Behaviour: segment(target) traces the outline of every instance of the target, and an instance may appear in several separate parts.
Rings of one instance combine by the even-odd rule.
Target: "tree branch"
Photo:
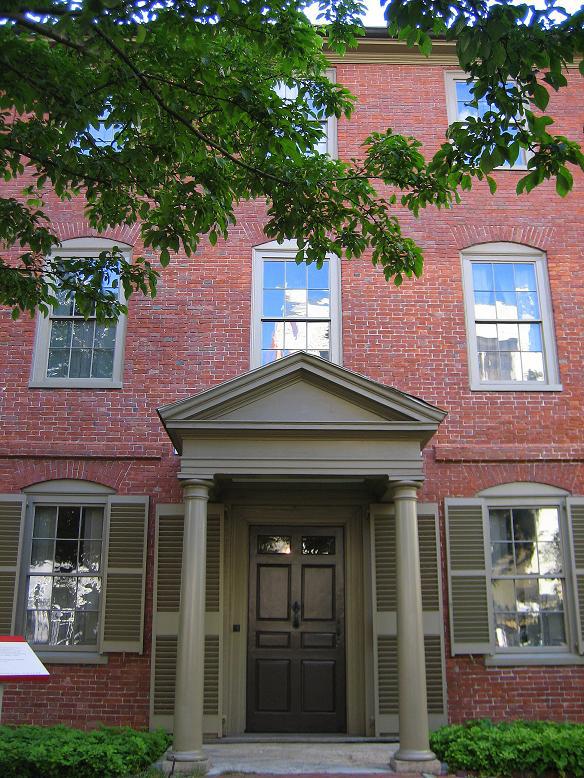
[[[61,35],[45,25],[33,21],[27,18],[27,16],[21,13],[8,13],[0,13],[0,18],[5,18],[9,20],[14,21],[16,25],[22,27],[52,40],[60,44],[73,49],[81,53],[86,53],[86,45],[77,43],[66,37]]]

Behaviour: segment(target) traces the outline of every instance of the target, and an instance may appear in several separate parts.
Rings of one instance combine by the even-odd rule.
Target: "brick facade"
[[[367,259],[342,263],[343,366],[444,408],[449,414],[425,452],[426,481],[419,499],[439,503],[442,517],[445,497],[470,497],[486,487],[514,481],[535,481],[560,487],[576,495],[584,495],[584,444],[582,436],[584,341],[584,212],[581,175],[569,197],[561,200],[548,182],[520,199],[513,193],[521,172],[505,169],[494,174],[500,188],[493,198],[479,182],[451,212],[428,210],[417,219],[401,213],[404,232],[414,237],[424,249],[426,263],[423,279],[405,282],[400,290],[387,283]],[[0,493],[13,493],[33,483],[54,478],[82,478],[113,487],[120,494],[147,494],[150,498],[150,563],[155,504],[182,500],[177,478],[178,460],[156,414],[156,408],[213,386],[249,370],[251,262],[252,247],[264,242],[262,204],[245,204],[238,209],[238,222],[227,241],[213,248],[204,241],[193,259],[179,254],[162,273],[157,297],[152,301],[137,295],[130,300],[122,390],[28,389],[35,325],[26,316],[14,324],[6,310],[0,318]],[[459,251],[471,245],[491,241],[508,241],[536,247],[547,255],[562,391],[470,392]],[[3,722],[69,723],[89,727],[94,721],[147,727],[149,712],[152,564],[147,577],[145,655],[111,655],[107,665],[51,665],[51,681],[33,685],[10,685],[5,688]],[[443,70],[451,68],[430,64],[338,64],[336,78],[358,96],[359,104],[351,121],[338,123],[339,157],[357,156],[366,134],[387,128],[421,138],[428,154],[437,149],[447,125]],[[584,720],[584,666],[486,668],[482,656],[451,658],[447,644],[448,716],[456,722],[475,716]],[[550,99],[549,113],[557,118],[557,132],[581,139],[584,95],[576,74],[571,87]],[[83,218],[83,202],[62,203],[49,196],[49,211],[61,239],[92,235]],[[137,228],[123,228],[103,235],[133,245],[135,254],[142,253]]]

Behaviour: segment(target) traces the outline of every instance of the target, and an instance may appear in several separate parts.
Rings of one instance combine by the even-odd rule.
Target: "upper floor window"
[[[337,121],[335,116],[326,116],[321,112],[317,111],[311,100],[307,98],[306,103],[306,110],[308,117],[319,122],[322,132],[322,138],[314,145],[314,150],[320,154],[327,154],[333,158],[337,156]],[[285,101],[293,101],[297,99],[298,95],[298,89],[294,87],[290,87],[280,82],[276,89],[278,95]],[[330,69],[325,72],[328,79],[334,83],[336,75],[334,70]]]
[[[447,111],[449,124],[457,121],[463,122],[469,117],[481,118],[492,108],[484,96],[478,102],[478,108],[470,105],[473,98],[472,90],[473,82],[467,83],[467,74],[455,72],[446,72]],[[500,166],[503,168],[526,169],[527,158],[525,149],[520,148],[517,158],[512,166],[507,162]],[[514,134],[510,127],[509,132]],[[508,82],[510,86],[514,82]]]
[[[463,275],[464,279],[471,381],[471,388],[496,390],[523,389],[560,389],[553,333],[551,306],[544,257],[541,253],[517,244],[484,244],[463,251]]]
[[[93,388],[121,386],[122,364],[126,317],[122,316],[116,321],[98,322],[94,314],[86,318],[78,310],[74,295],[59,294],[59,305],[55,305],[47,317],[38,315],[35,349],[30,386]],[[55,255],[63,257],[96,256],[101,252],[118,244],[106,239],[89,238],[62,242],[62,247],[55,251]],[[106,283],[105,291],[117,296],[122,294],[116,278],[111,274]]]
[[[334,362],[340,362],[339,263],[336,257],[328,257],[319,269],[315,264],[296,264],[295,259],[295,248],[269,244],[266,248],[256,249],[254,263],[252,348],[252,366],[266,364],[296,351],[304,351]]]

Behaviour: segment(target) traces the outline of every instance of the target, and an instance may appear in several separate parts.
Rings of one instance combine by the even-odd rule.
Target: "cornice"
[[[451,65],[460,67],[456,53],[455,43],[448,41],[438,40],[434,41],[431,54],[427,57],[419,52],[417,48],[409,48],[404,42],[389,38],[373,38],[365,37],[359,39],[358,48],[347,50],[343,56],[329,51],[324,51],[331,64],[392,64],[415,65]]]

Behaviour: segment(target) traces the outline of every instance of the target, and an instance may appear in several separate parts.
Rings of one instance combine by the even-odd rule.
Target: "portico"
[[[380,507],[377,520],[395,534],[396,592],[395,611],[384,620],[396,624],[400,748],[393,762],[394,768],[414,772],[419,761],[432,770],[434,757],[429,748],[423,611],[418,534],[417,489],[423,480],[421,451],[444,418],[444,412],[419,399],[384,386],[318,358],[300,352],[243,375],[195,396],[161,408],[159,414],[181,458],[180,476],[184,498],[180,592],[177,626],[173,732],[175,766],[192,769],[194,762],[204,767],[206,637],[210,618],[206,592],[208,512],[219,501],[231,504],[230,556],[231,598],[218,612],[217,629],[226,644],[218,653],[218,693],[223,703],[227,731],[246,731],[245,705],[251,694],[274,732],[288,703],[292,714],[295,703],[284,687],[297,672],[300,679],[316,668],[323,685],[319,699],[327,697],[327,675],[347,693],[348,709],[363,722],[347,720],[343,730],[369,734],[367,693],[358,692],[373,678],[371,699],[380,697],[374,659],[385,644],[379,641],[379,617],[365,581],[371,581],[372,560],[365,540],[369,518],[350,506],[365,502]],[[259,550],[257,538],[290,538],[285,557],[269,550],[260,559],[255,595],[264,627],[256,633],[274,647],[252,659],[266,679],[266,687],[249,685],[249,640],[253,612],[236,603],[250,600],[247,581],[251,556]],[[305,551],[306,539],[337,537],[334,553],[321,543]],[[301,698],[297,715],[314,714],[314,705]],[[221,658],[229,651],[230,677],[221,677]],[[346,624],[344,599],[340,599],[340,580],[346,580]],[[383,557],[381,543],[374,560],[378,570]],[[345,722],[344,708],[334,720]],[[330,693],[330,699],[338,703],[339,693]],[[338,551],[345,541],[346,558]]]

